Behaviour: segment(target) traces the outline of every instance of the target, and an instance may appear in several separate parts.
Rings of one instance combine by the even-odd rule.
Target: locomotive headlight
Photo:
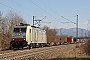
[[[11,40],[16,40],[14,38]]]
[[[20,35],[19,33],[18,35]]]
[[[22,40],[27,40],[25,38]]]

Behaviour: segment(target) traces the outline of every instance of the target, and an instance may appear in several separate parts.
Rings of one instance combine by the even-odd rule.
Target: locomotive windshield
[[[12,32],[26,32],[26,28],[14,28],[14,31]]]
[[[26,28],[21,28],[21,32],[26,32]]]
[[[14,31],[12,32],[19,32],[19,28],[14,28]]]

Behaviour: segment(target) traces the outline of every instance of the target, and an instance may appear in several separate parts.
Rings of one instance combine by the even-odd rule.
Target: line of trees
[[[14,25],[18,25],[20,23],[26,23],[26,22],[21,16],[16,13],[12,11],[9,12],[5,15],[2,14],[4,13],[0,11],[0,39],[1,37],[0,42],[0,47],[4,46],[3,47],[3,48],[0,49],[1,51],[4,47],[9,46],[9,41],[10,43],[12,33],[12,29]]]
[[[21,23],[26,23],[26,22],[21,16],[16,13],[12,11],[9,12],[5,15],[2,14],[4,13],[0,11],[0,39],[1,37],[0,42],[0,47],[1,49],[0,50],[4,49],[8,48],[10,44],[12,34],[12,30],[13,26],[17,25]],[[47,33],[47,40],[51,42],[54,40],[55,40],[56,33],[57,33],[55,29],[50,29],[49,27],[45,26],[42,28],[45,29]],[[4,48],[1,48],[2,47]],[[5,47],[6,47],[6,48],[5,48]]]

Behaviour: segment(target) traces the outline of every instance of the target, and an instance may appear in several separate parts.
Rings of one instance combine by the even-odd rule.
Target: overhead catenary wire
[[[34,13],[41,15],[41,14],[34,11],[29,8],[25,7],[26,6],[19,4],[21,3],[18,3],[14,0],[10,0],[13,2],[26,9],[33,12]]]
[[[4,6],[17,11],[30,17],[31,16],[23,12],[11,7],[0,2],[0,4]]]
[[[70,22],[67,23],[72,23],[76,24],[77,23],[73,22],[70,20],[62,16],[61,17],[68,21]]]
[[[37,5],[37,4],[30,0],[29,1],[39,8],[52,17],[56,20],[58,20],[58,19],[46,11],[42,8]]]
[[[21,11],[11,7],[5,4],[0,2],[0,4],[6,7],[14,10],[21,13],[30,17],[31,16]],[[54,18],[54,17],[53,16],[53,18]],[[56,18],[55,17],[55,19],[56,19]]]
[[[48,8],[50,8],[48,9],[62,18],[70,22],[71,23],[77,24],[68,19],[63,16],[61,16],[49,7],[43,2],[44,1],[39,0],[42,4]],[[61,23],[65,24],[62,22],[61,22]]]
[[[2,3],[0,3],[0,4],[9,8],[17,11],[26,15],[30,17],[31,16],[27,14],[14,8],[13,8]],[[30,1],[39,8],[48,14],[56,20],[58,19],[56,18],[43,9],[30,0],[28,1]],[[12,1],[20,6],[23,6],[21,7],[25,8],[29,10],[28,8],[20,4],[13,0],[10,1]],[[35,12],[34,11],[34,13],[35,13]],[[40,15],[40,14],[39,13],[39,15]]]
[[[55,11],[54,11],[49,7],[41,0],[39,0],[42,4],[48,8],[50,8],[48,9],[56,14]]]
[[[60,20],[55,17],[42,8],[33,2],[34,1],[29,0],[29,1],[39,8],[52,17],[56,20],[58,20],[61,24],[63,22],[60,22]],[[13,8],[2,3],[0,3],[0,4],[9,8],[17,11],[26,15],[30,17],[30,15],[23,12],[14,8]],[[27,8],[26,9],[31,11],[30,9],[18,3],[13,0],[11,1],[13,1],[20,6],[22,6],[23,8]],[[58,14],[50,8],[47,6],[50,10],[58,15],[60,14]],[[33,11],[35,14],[36,12]],[[46,6],[44,3],[43,4]],[[40,15],[40,14],[39,13],[39,15]],[[64,19],[65,19],[65,18],[64,17]],[[67,20],[68,20],[68,19],[67,18]]]
[[[29,0],[29,1],[42,10],[51,16],[53,15],[50,14],[46,11],[33,2],[34,1]]]

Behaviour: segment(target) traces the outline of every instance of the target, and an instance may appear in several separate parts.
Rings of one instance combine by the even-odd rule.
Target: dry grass
[[[34,56],[35,57],[32,57],[32,59],[37,59],[35,60],[40,59],[44,59],[45,57],[45,60],[49,60],[47,59],[52,60],[89,60],[89,56],[84,52],[83,51],[84,45],[86,44],[79,44],[79,48],[74,47],[77,45],[75,44],[70,44],[72,45],[68,44],[70,45],[65,45],[64,49],[62,46],[60,49],[54,50],[52,52],[46,53],[46,52],[42,54]],[[31,58],[30,58],[30,59],[31,59]]]
[[[9,48],[10,44],[10,40],[0,40],[0,50],[5,50]]]
[[[63,52],[61,56],[59,57],[64,58],[89,58],[88,54],[87,56],[86,53],[84,53],[79,49],[78,48],[74,50],[75,49],[73,49],[66,52]],[[75,50],[76,50],[76,51],[75,52]]]
[[[38,56],[38,55],[33,57],[33,58],[30,58],[31,60],[38,60],[39,59],[39,60],[90,60],[88,55],[86,55],[86,53],[84,53],[82,48],[81,45],[79,45],[80,47],[79,48],[74,47],[76,46],[76,44],[71,44],[71,45],[69,44],[69,45],[65,45],[64,47],[61,47],[60,49],[54,50],[52,52],[47,53],[45,52],[45,54],[43,54],[42,55],[41,54]],[[35,59],[34,57],[36,57]],[[38,56],[38,57],[37,57]]]

